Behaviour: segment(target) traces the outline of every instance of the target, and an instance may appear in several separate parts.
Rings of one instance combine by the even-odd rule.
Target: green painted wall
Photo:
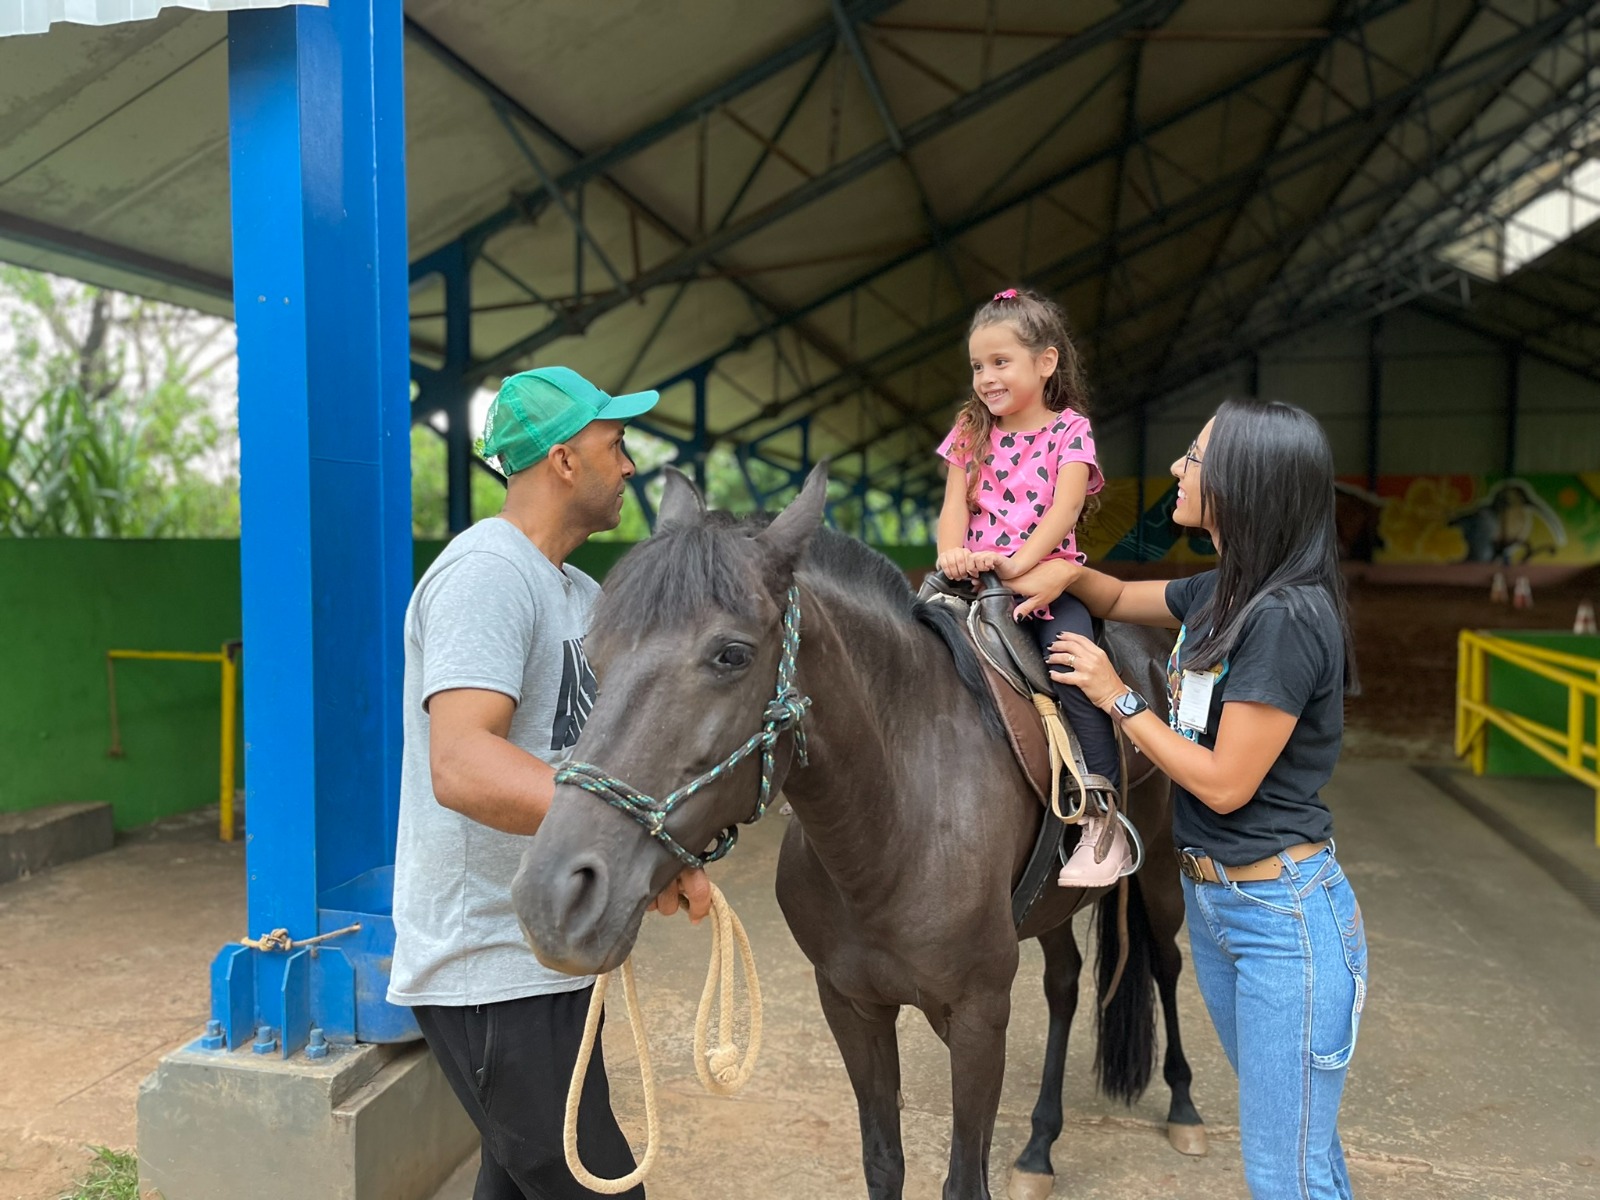
[[[124,757],[111,759],[105,657],[109,648],[212,651],[240,634],[238,548],[236,541],[0,539],[0,748],[0,811],[16,811],[58,802],[104,801],[113,804],[118,828],[126,829],[216,802],[220,788],[220,668],[212,664],[118,662],[117,685]],[[599,578],[628,547],[623,543],[595,542],[581,548],[572,561]],[[887,550],[904,567],[930,566],[932,552],[918,546]],[[436,557],[444,543],[418,542],[415,553],[418,574]],[[247,646],[242,670],[250,670]]]
[[[1566,730],[1568,694],[1566,687],[1491,657],[1489,671],[1489,701],[1496,706],[1559,730]],[[1491,776],[1555,776],[1562,771],[1496,728],[1490,727],[1486,769]],[[1496,637],[1600,660],[1600,637],[1561,632],[1493,631]],[[1597,716],[1594,704],[1586,705],[1586,742],[1595,743],[1597,733]]]
[[[238,543],[232,541],[0,539],[0,611],[5,617],[0,664],[0,811],[14,811],[56,802],[109,801],[121,829],[215,802],[219,789],[220,668],[210,664],[123,662],[116,665],[124,758],[111,759],[105,652],[111,648],[214,651],[239,633]]]

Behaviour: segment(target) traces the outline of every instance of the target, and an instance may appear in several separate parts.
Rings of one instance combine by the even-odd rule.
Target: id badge
[[[1178,710],[1178,723],[1184,728],[1202,733],[1207,731],[1213,694],[1219,676],[1219,672],[1183,670]]]

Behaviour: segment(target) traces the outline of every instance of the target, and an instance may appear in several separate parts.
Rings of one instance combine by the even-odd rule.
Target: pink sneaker
[[[1080,840],[1058,876],[1058,885],[1063,887],[1092,888],[1108,886],[1133,869],[1131,848],[1120,822],[1103,815],[1092,815],[1085,819]],[[1098,846],[1103,838],[1111,838],[1111,843],[1102,861],[1096,862],[1095,858]]]

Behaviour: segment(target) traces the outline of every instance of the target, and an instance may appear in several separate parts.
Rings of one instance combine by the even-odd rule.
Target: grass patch
[[[103,1146],[90,1147],[96,1159],[87,1176],[78,1183],[73,1191],[62,1196],[60,1200],[138,1200],[138,1169],[136,1156],[131,1153],[114,1150]]]

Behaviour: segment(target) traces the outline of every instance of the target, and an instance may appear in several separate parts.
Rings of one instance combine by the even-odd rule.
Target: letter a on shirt
[[[558,692],[551,738],[551,751],[567,750],[576,743],[584,723],[593,706],[596,690],[596,679],[584,652],[581,639],[564,641],[562,677]]]

